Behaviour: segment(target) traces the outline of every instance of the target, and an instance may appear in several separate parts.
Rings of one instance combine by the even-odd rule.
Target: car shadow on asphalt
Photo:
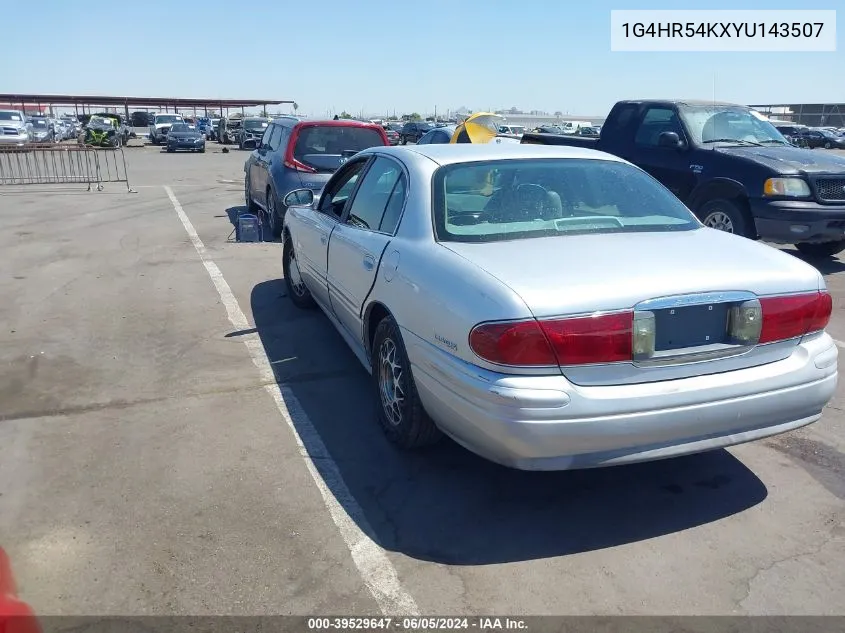
[[[283,279],[259,283],[251,293],[251,306],[256,328],[283,392],[292,393],[316,430],[366,519],[348,507],[349,515],[383,548],[423,560],[455,565],[480,565],[532,560],[597,550],[667,535],[729,517],[762,502],[768,494],[764,483],[727,451],[719,450],[682,458],[621,467],[565,472],[523,472],[488,463],[449,440],[420,452],[404,452],[389,443],[377,425],[370,377],[320,310],[305,311],[295,308],[287,297]],[[307,423],[294,414],[294,421],[310,455],[321,455]],[[328,484],[334,480],[324,460],[313,458]],[[348,497],[342,490],[331,490],[342,505]]]

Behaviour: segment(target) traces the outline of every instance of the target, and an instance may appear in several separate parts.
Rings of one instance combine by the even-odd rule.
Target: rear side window
[[[354,126],[308,126],[300,129],[293,153],[295,159],[319,171],[334,172],[342,163],[344,158],[348,158],[358,152],[371,147],[384,146],[383,136],[376,129]]]

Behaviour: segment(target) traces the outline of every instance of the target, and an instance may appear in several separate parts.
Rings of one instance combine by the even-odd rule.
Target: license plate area
[[[690,348],[727,344],[729,342],[728,325],[729,310],[735,304],[731,303],[712,303],[654,310],[655,322],[655,353],[686,350]]]

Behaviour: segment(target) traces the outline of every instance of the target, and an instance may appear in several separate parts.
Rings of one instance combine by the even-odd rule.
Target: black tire
[[[206,150],[205,147],[203,147],[199,149],[200,154],[201,153],[205,153]]]
[[[265,202],[266,214],[270,230],[273,238],[278,238],[282,236],[283,220],[280,214],[279,214],[272,189],[268,187],[266,193]]]
[[[718,198],[707,201],[700,206],[696,214],[705,226],[749,238],[754,237],[753,223],[748,216],[746,211],[735,200]]]
[[[295,264],[295,254],[292,241],[289,235],[285,235],[283,250],[283,273],[287,289],[287,293],[293,304],[300,309],[313,309],[316,305],[310,292],[301,280],[298,265]],[[298,277],[300,283],[295,283]]]
[[[175,150],[173,148],[167,147],[166,150],[167,153],[173,153]]]
[[[407,140],[406,137],[402,136],[400,138],[400,143],[401,145],[405,145],[407,144]]]
[[[827,149],[831,149],[832,146],[830,142],[828,141],[826,141],[824,145],[824,148]]]
[[[421,448],[435,444],[443,437],[442,433],[426,413],[419,398],[400,331],[393,317],[387,316],[378,324],[374,337],[371,358],[373,388],[375,393],[377,413],[379,422],[390,441],[402,448],[409,449]]]
[[[799,243],[794,245],[800,253],[812,259],[823,259],[831,257],[845,250],[845,240],[840,240],[836,241],[819,243]]]
[[[259,209],[253,200],[250,193],[251,187],[249,176],[248,174],[245,174],[244,187],[245,203],[247,210],[251,213],[256,213]]]

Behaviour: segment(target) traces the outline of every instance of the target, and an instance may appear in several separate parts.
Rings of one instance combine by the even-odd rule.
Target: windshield
[[[788,144],[788,142],[772,123],[750,109],[739,106],[683,106],[678,110],[695,144],[703,144],[719,142],[737,142],[741,144]]]
[[[195,128],[185,123],[176,123],[171,127],[170,132],[189,132]]]
[[[692,214],[672,193],[639,169],[621,162],[584,159],[512,159],[448,165],[437,170],[434,177],[434,221],[438,240],[458,242],[488,242],[571,234],[693,230],[701,226]]]
[[[362,150],[372,147],[385,145],[383,138],[379,132],[374,129],[355,126],[336,125],[328,126],[308,126],[300,129],[294,150],[294,158],[308,166],[323,172],[333,172],[339,167],[344,154],[349,156]]]
[[[155,124],[168,123],[182,122],[182,117],[178,115],[157,115],[155,118]]]
[[[31,122],[33,126],[38,127],[46,127],[47,125],[47,121],[43,119],[31,119]]]
[[[244,128],[251,130],[258,130],[269,127],[269,122],[262,120],[245,120],[243,124]]]
[[[22,117],[19,112],[11,111],[0,111],[0,120],[5,121],[22,121]]]
[[[102,124],[111,126],[114,125],[113,120],[105,117],[97,116],[92,116],[88,123],[93,124]]]

